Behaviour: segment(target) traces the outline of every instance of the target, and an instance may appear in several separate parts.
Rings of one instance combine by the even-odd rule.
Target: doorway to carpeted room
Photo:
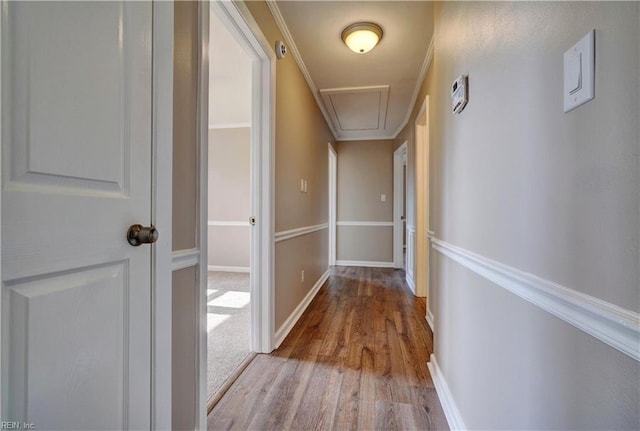
[[[210,399],[217,394],[234,372],[251,353],[250,346],[250,278],[248,273],[238,273],[211,271],[208,274],[207,300],[208,304],[207,325],[208,337],[207,392]]]
[[[238,373],[236,372],[251,354],[251,300],[250,293],[251,251],[252,237],[259,234],[249,222],[252,215],[252,199],[255,195],[252,184],[252,157],[254,140],[252,130],[252,96],[253,59],[229,28],[228,24],[212,2],[210,14],[209,77],[208,185],[207,231],[208,263],[207,306],[207,393],[210,407]]]

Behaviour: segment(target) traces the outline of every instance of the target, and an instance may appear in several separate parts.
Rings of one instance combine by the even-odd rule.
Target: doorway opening
[[[416,119],[415,124],[416,184],[416,257],[415,261],[416,289],[416,296],[426,297],[427,309],[427,319],[433,330],[433,323],[429,318],[430,313],[429,270],[429,213],[430,209],[429,178],[430,174],[429,163],[429,96],[426,96]]]
[[[209,91],[208,148],[207,267],[207,397],[211,400],[221,391],[234,372],[252,354],[251,337],[251,269],[252,197],[255,192],[251,186],[252,158],[252,80],[253,60],[249,52],[239,43],[218,12],[211,8],[209,22]]]
[[[337,246],[336,229],[337,185],[337,154],[331,143],[328,143],[328,153],[329,161],[328,166],[329,186],[329,190],[328,194],[329,198],[329,247],[328,266],[335,266],[336,262],[336,244]]]
[[[393,183],[394,185],[394,198],[393,203],[394,207],[393,218],[393,256],[394,268],[399,269],[403,269],[407,268],[406,261],[407,218],[406,205],[406,200],[407,196],[406,191],[407,142],[405,141],[394,153]]]

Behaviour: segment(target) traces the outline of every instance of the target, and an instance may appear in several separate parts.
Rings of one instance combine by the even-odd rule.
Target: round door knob
[[[127,233],[127,239],[129,243],[133,246],[138,246],[142,244],[150,244],[156,242],[159,236],[158,230],[153,226],[145,227],[139,224],[133,224],[129,229]]]

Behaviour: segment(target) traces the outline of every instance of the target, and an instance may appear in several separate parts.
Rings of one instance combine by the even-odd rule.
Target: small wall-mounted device
[[[457,114],[462,112],[468,101],[468,75],[461,75],[453,82],[451,90],[452,111]]]
[[[275,43],[275,50],[277,59],[283,59],[287,52],[287,49],[285,45],[282,41],[277,40]]]

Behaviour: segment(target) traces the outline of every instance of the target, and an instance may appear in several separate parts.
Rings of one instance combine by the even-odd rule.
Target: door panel
[[[2,161],[2,419],[32,422],[39,429],[105,429],[150,428],[150,368],[151,246],[131,247],[126,240],[126,230],[134,223],[149,224],[151,211],[151,2],[6,2],[2,9]]]

